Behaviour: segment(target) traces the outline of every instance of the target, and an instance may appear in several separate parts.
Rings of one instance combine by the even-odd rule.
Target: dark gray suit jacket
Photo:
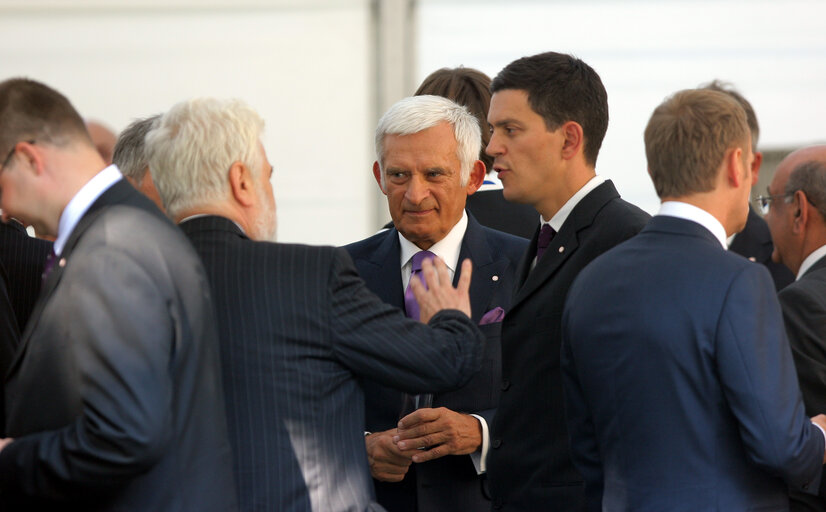
[[[422,464],[413,464],[402,482],[394,483],[375,481],[378,502],[390,512],[409,511],[461,511],[490,510],[491,503],[483,488],[483,476],[478,475],[469,455],[445,457]],[[527,240],[481,226],[472,215],[468,215],[468,226],[460,248],[459,263],[469,257],[473,264],[470,292],[473,320],[478,324],[484,314],[496,307],[509,311],[517,265],[528,245]],[[388,304],[404,310],[400,263],[400,246],[397,229],[393,228],[361,241],[346,246],[367,286]],[[480,415],[490,426],[499,399],[501,374],[500,323],[479,326],[487,340],[481,371],[466,385],[456,391],[435,395],[433,407],[446,407],[455,411]],[[365,385],[367,411],[366,424],[367,431],[384,431],[395,427],[400,417],[403,394],[398,390],[367,381]],[[453,282],[458,282],[461,273],[456,271]]]
[[[345,249],[250,241],[234,223],[224,217],[208,216],[190,219],[180,224],[202,258],[211,283],[221,344],[224,381],[240,501],[242,510],[315,511],[363,511],[372,507],[373,496],[364,444],[364,397],[360,379],[367,377],[412,393],[442,391],[462,386],[479,368],[484,338],[470,319],[456,311],[443,311],[430,321],[431,328],[405,318],[399,310],[385,304],[366,288]]]
[[[826,412],[826,258],[821,258],[797,281],[784,288],[778,296],[783,313],[786,331],[793,354],[798,378],[807,415],[812,416]],[[815,496],[792,489],[790,493],[792,511],[826,511],[826,481],[822,480],[820,496]]]
[[[606,181],[590,192],[576,205],[535,268],[530,268],[536,252],[538,229],[516,275],[520,285],[502,327],[503,390],[492,428],[492,448],[488,458],[488,477],[495,508],[506,510],[548,510],[563,511],[578,510],[583,504],[583,480],[571,462],[567,430],[563,410],[562,379],[560,363],[562,313],[569,287],[582,269],[600,254],[636,234],[650,217],[645,212],[621,199],[612,182]]]
[[[219,355],[206,278],[198,258],[181,233],[152,204],[123,179],[105,191],[85,213],[67,241],[60,260],[47,278],[6,379],[7,434],[16,440],[0,452],[0,510],[228,511],[236,508],[220,376]]]

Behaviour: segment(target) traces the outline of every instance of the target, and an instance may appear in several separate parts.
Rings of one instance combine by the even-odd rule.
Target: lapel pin
[[[748,260],[752,262],[756,262],[756,257],[752,257],[754,256],[748,258]]]
[[[558,250],[559,253],[563,253],[564,251],[564,246],[560,246]]]
[[[491,279],[493,280],[491,281],[497,281],[499,280],[499,276],[497,275],[493,275]]]
[[[66,264],[66,260],[65,258],[61,258],[58,263],[59,267],[64,268]]]

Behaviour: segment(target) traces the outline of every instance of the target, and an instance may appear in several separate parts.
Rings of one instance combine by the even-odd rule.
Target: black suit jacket
[[[209,216],[190,219],[180,225],[204,261],[212,287],[221,342],[224,381],[241,507],[245,510],[316,511],[366,510],[371,507],[372,493],[364,444],[364,399],[360,379],[367,376],[411,393],[451,390],[464,384],[479,369],[484,338],[466,316],[456,311],[442,311],[430,321],[431,328],[411,320],[369,292],[344,249],[250,241],[234,223],[223,217]]]
[[[8,280],[8,292],[17,320],[18,328],[21,332],[25,329],[26,323],[33,308],[41,287],[41,275],[47,258],[52,249],[52,242],[30,237],[23,226],[16,221],[12,220],[7,223],[0,222],[0,260],[6,269]]]
[[[772,261],[773,243],[769,229],[765,220],[750,207],[746,225],[742,231],[736,235],[730,246],[729,250],[767,267],[778,291],[795,281],[795,275],[784,265]]]
[[[533,206],[509,202],[504,197],[502,189],[496,190],[479,191],[467,197],[467,210],[472,213],[479,223],[487,227],[528,239],[532,237],[540,218]]]
[[[2,263],[0,261],[0,376],[4,375],[11,363],[19,340],[19,331],[17,327],[17,321],[10,301],[7,292],[7,275]],[[5,404],[2,381],[0,378],[0,438],[5,437]]]
[[[778,296],[783,313],[785,326],[794,359],[807,416],[812,416],[826,412],[826,258],[821,258],[797,281],[782,289]],[[795,511],[826,511],[826,481],[822,481],[820,496],[805,494],[795,490],[791,491],[791,508]]]
[[[124,179],[107,189],[81,218],[45,283],[6,378],[7,435],[16,439],[0,452],[0,510],[228,511],[236,508],[220,376],[217,334],[213,326],[206,277],[196,254],[178,229]]]
[[[519,287],[502,327],[503,389],[492,430],[492,448],[488,458],[488,477],[495,510],[578,510],[584,505],[583,480],[571,462],[568,434],[564,416],[560,361],[561,339],[561,317],[568,289],[581,270],[592,260],[610,248],[638,233],[650,217],[645,212],[621,199],[612,182],[606,181],[586,195],[575,207],[534,269],[530,268],[535,255],[538,229],[518,270]]]
[[[402,482],[396,483],[374,481],[378,502],[390,512],[411,511],[488,511],[492,505],[482,489],[482,477],[478,475],[468,455],[445,457],[422,464],[414,464]],[[459,263],[469,257],[473,264],[470,292],[473,320],[478,324],[484,314],[499,306],[508,312],[515,281],[516,268],[529,241],[481,226],[472,216],[468,214],[468,226],[460,248]],[[397,229],[393,228],[361,241],[346,246],[367,286],[386,303],[404,310],[404,302],[400,266],[400,246]],[[432,407],[444,407],[459,412],[480,415],[490,425],[499,399],[501,374],[500,322],[479,327],[488,339],[481,371],[467,384],[458,390],[435,395]],[[373,432],[384,431],[395,427],[400,417],[404,395],[399,391],[368,380],[365,384],[366,406],[366,430]],[[460,274],[457,270],[453,284],[458,282]]]

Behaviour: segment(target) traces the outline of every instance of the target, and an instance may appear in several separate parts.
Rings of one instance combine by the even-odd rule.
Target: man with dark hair
[[[771,274],[777,291],[794,281],[794,275],[785,265],[772,261],[773,246],[772,237],[767,224],[754,209],[750,208],[747,222],[742,231],[731,236],[728,242],[730,250],[747,258],[752,261],[765,265]],[[751,172],[752,180],[752,188],[757,184],[763,156],[757,149],[760,132],[756,115],[751,103],[737,91],[719,80],[715,80],[702,87],[706,89],[726,93],[737,101],[745,111],[751,135],[752,150],[754,155]]]
[[[116,166],[107,166],[93,145],[80,116],[64,96],[43,84],[23,78],[0,82],[0,154],[8,155],[0,165],[0,187],[3,212],[34,226],[39,233],[56,237],[53,256],[47,264],[40,296],[5,377],[7,439],[0,440],[0,509],[11,510],[227,511],[236,507],[220,377],[218,348],[204,271],[193,249],[180,232],[146,199],[124,180]]]
[[[492,449],[488,458],[488,477],[495,510],[577,510],[583,506],[583,483],[570,458],[568,436],[562,409],[562,380],[559,365],[561,315],[569,287],[582,268],[605,251],[639,232],[649,215],[621,199],[612,183],[595,174],[595,163],[608,123],[607,95],[598,75],[588,64],[568,55],[551,52],[520,59],[506,66],[493,81],[491,106],[488,118],[493,132],[486,152],[494,157],[494,167],[504,186],[504,196],[508,200],[532,205],[541,216],[542,226],[536,228],[530,247],[516,273],[518,288],[502,328],[502,395],[492,428]]]
[[[663,205],[638,236],[605,253],[583,270],[570,290],[562,319],[565,409],[574,461],[584,477],[589,511],[681,511],[788,510],[787,485],[815,490],[826,456],[823,428],[826,416],[816,416],[814,425],[804,413],[794,368],[771,278],[765,268],[726,251],[726,236],[743,229],[748,213],[752,158],[750,134],[743,109],[733,98],[721,92],[699,89],[678,92],[655,109],[644,132],[648,170]]]
[[[135,121],[122,131],[115,145],[112,160],[131,184],[155,203],[161,211],[164,211],[163,205],[153,182],[149,171],[145,149],[145,138],[156,120],[160,118],[159,114],[144,119],[140,119]]]
[[[811,146],[791,153],[778,166],[768,190],[768,196],[757,199],[768,207],[768,211],[765,217],[774,239],[774,258],[796,273],[798,279],[778,293],[807,416],[826,411],[826,146]],[[795,511],[826,511],[826,480],[822,479],[819,496],[813,496],[790,488],[791,509]]]

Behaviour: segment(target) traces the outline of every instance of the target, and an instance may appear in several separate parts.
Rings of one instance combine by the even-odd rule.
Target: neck
[[[558,184],[553,184],[552,192],[538,204],[534,206],[546,221],[551,219],[571,198],[575,194],[596,175],[594,169],[586,167],[578,170],[569,169],[565,175],[565,179],[561,180]]]

